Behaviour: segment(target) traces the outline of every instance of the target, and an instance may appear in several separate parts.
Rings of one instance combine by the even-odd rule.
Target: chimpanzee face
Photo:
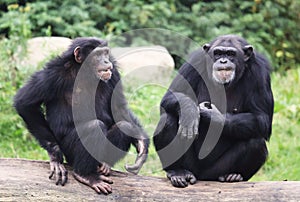
[[[93,63],[94,63],[93,67],[95,68],[95,73],[99,79],[106,82],[111,78],[112,74],[113,65],[111,61],[110,60],[110,49],[107,47],[97,47],[97,48],[93,50],[92,54],[94,54],[94,56],[92,58]]]
[[[230,82],[235,78],[236,64],[237,49],[233,47],[232,47],[216,46],[218,47],[214,47],[212,51],[213,55],[213,61],[214,61],[212,69],[212,75],[214,80],[218,83],[222,84],[226,84]]]
[[[235,36],[233,37],[229,35],[228,36],[224,36],[215,41],[210,44],[204,44],[203,48],[209,55],[213,61],[212,67],[208,67],[208,71],[211,75],[212,80],[217,83],[223,85],[232,83],[234,80],[238,80],[242,75],[245,69],[245,62],[249,59],[252,54],[253,50],[252,46],[248,45],[243,45],[241,41],[236,39],[240,39]]]
[[[112,75],[113,64],[112,63],[110,60],[110,50],[109,48],[105,46],[106,47],[97,47],[91,51],[87,58],[84,62],[85,63],[85,67],[87,67],[89,72],[94,75],[94,78],[98,79],[96,80],[101,80],[105,82],[109,81],[111,79]]]

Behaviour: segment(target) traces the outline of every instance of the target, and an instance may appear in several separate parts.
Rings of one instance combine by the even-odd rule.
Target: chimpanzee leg
[[[112,166],[118,161],[125,156],[130,147],[130,146],[133,141],[133,136],[132,138],[133,133],[131,124],[128,122],[124,121],[120,121],[111,127],[107,134],[107,137],[109,144],[106,145],[106,152],[108,155],[104,161],[105,162]]]
[[[132,125],[127,122],[123,121],[118,123],[113,126],[107,131],[107,129],[103,122],[99,120],[94,120],[81,125],[77,126],[77,131],[80,138],[81,144],[78,144],[76,151],[84,151],[79,154],[80,158],[74,159],[74,169],[79,168],[80,169],[79,173],[89,173],[94,172],[98,170],[101,174],[109,174],[105,172],[108,170],[109,166],[113,166],[117,161],[124,157],[126,153],[129,149],[132,141],[132,137],[125,134],[132,134],[130,126]]]
[[[203,180],[218,180],[224,182],[246,181],[250,179],[258,170],[265,162],[268,154],[266,144],[264,139],[252,139],[246,142],[240,142],[235,145],[229,150],[219,159],[213,165],[209,167],[196,178]]]
[[[67,159],[70,159],[73,165],[74,172],[73,173],[74,177],[79,181],[89,186],[94,189],[98,193],[102,193],[106,194],[111,193],[112,189],[110,185],[113,181],[111,179],[97,172],[100,164],[98,160],[103,158],[106,154],[105,153],[105,140],[106,128],[102,121],[97,120],[93,120],[83,124],[79,124],[76,128],[77,130],[67,136],[63,143],[66,145],[69,143],[69,148],[65,148],[66,152]]]
[[[171,157],[176,154],[176,151],[183,147],[182,146],[182,141],[178,143],[178,137],[176,137],[178,128],[178,120],[177,118],[169,114],[165,113],[161,115],[160,120],[155,131],[153,141],[154,139],[154,145],[162,163],[163,168],[166,169],[177,169],[180,167],[179,162],[175,161],[171,162],[168,161],[170,157]],[[182,156],[181,154],[179,157]]]
[[[193,144],[193,140],[186,140],[188,139],[183,140],[177,135],[178,125],[178,118],[166,113],[161,115],[161,118],[156,129],[154,139],[154,143],[157,151],[162,163],[164,169],[167,173],[167,177],[171,182],[173,186],[178,187],[186,187],[189,183],[194,184],[196,181],[196,179],[192,172],[186,169],[188,165],[186,165],[182,162],[187,162],[189,156],[192,157],[192,151],[187,149]]]

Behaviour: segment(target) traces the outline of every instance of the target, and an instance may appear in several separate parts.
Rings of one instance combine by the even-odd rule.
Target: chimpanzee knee
[[[238,170],[241,170],[241,173],[245,181],[249,180],[261,167],[265,162],[267,158],[268,154],[268,152],[265,140],[262,138],[260,139],[253,139],[249,140],[246,144],[246,150],[243,156],[241,158],[243,159],[240,161],[244,161],[246,163],[241,163]]]

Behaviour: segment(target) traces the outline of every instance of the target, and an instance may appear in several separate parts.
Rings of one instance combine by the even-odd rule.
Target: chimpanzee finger
[[[52,178],[55,172],[55,168],[53,163],[50,162],[50,168],[51,174],[50,172],[49,179],[51,179]]]
[[[221,182],[225,182],[225,177],[223,176],[219,176],[218,180]]]
[[[68,179],[68,175],[66,174],[67,175],[62,175],[61,180],[61,185],[63,186],[67,183]]]
[[[172,185],[176,187],[180,187],[179,183],[178,182],[176,177],[172,177],[171,180]]]
[[[102,186],[98,186],[98,187],[101,191],[100,192],[106,195],[108,194],[108,191]]]
[[[109,171],[107,167],[105,165],[104,168],[102,170],[103,175],[108,175]]]
[[[61,184],[63,187],[66,183],[68,179],[68,173],[64,166],[61,164],[59,166],[61,173]]]
[[[229,182],[236,182],[244,180],[243,179],[241,175],[239,174],[237,174],[233,173],[235,174],[230,174],[226,177],[226,181]]]
[[[181,178],[182,177],[177,177],[177,181],[178,187],[186,187],[188,185],[185,179]]]
[[[100,175],[99,177],[101,180],[110,184],[113,184],[113,182],[110,178],[103,175]]]
[[[49,176],[49,180],[50,179],[54,176],[55,171],[54,170],[52,171],[51,172]]]
[[[103,166],[102,173],[107,176],[108,175],[110,174],[110,166],[104,163],[103,162],[102,168]]]
[[[216,106],[213,104],[211,104],[211,109],[214,110],[218,110]]]
[[[58,164],[55,164],[55,173],[56,185],[58,185],[60,183],[61,179],[61,172],[59,168]]]
[[[181,178],[177,176],[173,176],[172,178],[171,176],[171,182],[173,186],[178,187],[185,187],[183,183],[180,179]]]
[[[189,128],[188,127],[184,128],[184,129],[182,133],[183,140],[184,139],[186,139],[188,135]]]
[[[169,180],[170,180],[172,185],[175,186],[176,186],[175,178],[173,177],[169,178]]]
[[[235,176],[235,174],[230,174],[226,176],[226,181],[228,182],[232,182],[234,180]]]
[[[179,124],[179,126],[178,130],[177,135],[180,135],[180,137],[183,130],[183,128],[181,124]]]
[[[112,192],[112,188],[109,184],[103,183],[103,186],[109,194],[110,193]]]
[[[205,107],[205,102],[203,102],[199,104],[199,106],[200,110],[204,110],[208,108]]]
[[[185,177],[188,179],[186,180],[190,182],[190,184],[195,184],[197,180],[195,176],[191,174],[189,174]]]
[[[96,192],[101,193],[102,193],[106,195],[112,192],[112,189],[110,185],[102,182],[103,183],[98,183],[95,187],[98,191]]]
[[[96,185],[91,187],[99,194],[101,194],[102,193],[98,186],[96,186]]]
[[[188,128],[187,137],[187,139],[192,139],[193,137],[194,132],[193,134],[193,129],[194,123],[192,126],[191,124]]]
[[[195,125],[194,123],[193,131],[196,136],[199,134],[199,124],[200,118],[199,120],[195,120]]]
[[[186,127],[182,127],[181,131],[182,132],[178,134],[181,136],[181,139],[185,139],[187,135],[187,128]]]

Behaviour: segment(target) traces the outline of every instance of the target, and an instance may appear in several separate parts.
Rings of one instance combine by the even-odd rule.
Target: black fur
[[[84,147],[78,136],[73,119],[72,108],[72,96],[75,79],[82,64],[76,62],[74,55],[74,51],[76,47],[80,47],[80,56],[83,60],[97,47],[107,46],[107,42],[96,38],[78,38],[73,41],[68,50],[58,57],[46,64],[45,68],[33,75],[26,85],[19,90],[14,99],[14,105],[17,111],[24,120],[28,129],[35,137],[43,148],[47,150],[52,160],[63,163],[63,153],[68,163],[73,166],[75,172],[82,176],[89,176],[97,173],[97,168],[101,165]],[[111,154],[109,151],[105,151],[105,147],[97,129],[100,126],[105,136],[115,145],[123,151],[128,151],[131,143],[137,146],[138,139],[142,141],[145,148],[143,154],[147,155],[149,141],[139,124],[137,120],[127,108],[127,104],[121,86],[119,89],[117,99],[121,113],[129,114],[126,121],[133,123],[139,127],[138,131],[140,136],[134,137],[124,134],[117,126],[112,114],[111,97],[114,90],[117,84],[120,80],[120,76],[114,61],[113,60],[112,78],[106,82],[99,81],[97,88],[95,102],[96,120],[91,120],[83,114],[78,123],[82,123],[81,129],[84,130],[87,139],[95,139],[95,149],[102,154],[102,158],[111,166],[124,156],[125,152]],[[87,86],[87,88],[82,90],[87,99],[91,96]],[[94,75],[90,75],[86,80],[92,79]]]
[[[229,83],[224,85],[225,92],[223,96],[221,86],[213,81],[211,74],[213,62],[211,52],[200,49],[192,54],[190,60],[181,67],[177,76],[172,83],[169,89],[161,101],[161,118],[154,135],[154,143],[161,160],[164,170],[168,172],[168,176],[174,186],[182,187],[187,186],[189,172],[193,173],[198,180],[219,180],[226,175],[236,173],[241,175],[230,175],[237,176],[234,180],[247,180],[253,176],[264,163],[268,153],[265,142],[270,139],[274,103],[270,83],[270,67],[268,62],[263,56],[256,52],[245,62],[243,58],[244,53],[242,47],[249,45],[243,38],[232,35],[225,35],[217,38],[210,43],[211,48],[217,46],[230,47],[234,47],[239,51],[234,61],[237,67],[235,79]],[[199,158],[199,152],[206,137],[210,122],[212,127],[217,126],[217,121],[213,121],[217,116],[224,117],[224,121],[221,125],[221,133],[216,145],[210,153],[203,159]],[[182,139],[177,135],[180,120],[192,120],[200,114],[199,127],[195,138],[191,140]],[[221,113],[213,113],[210,109],[197,111],[197,106],[206,101],[214,104]],[[185,114],[185,110],[189,110],[187,115],[194,118],[186,119],[182,118]],[[171,162],[171,156],[176,154],[180,155]]]

